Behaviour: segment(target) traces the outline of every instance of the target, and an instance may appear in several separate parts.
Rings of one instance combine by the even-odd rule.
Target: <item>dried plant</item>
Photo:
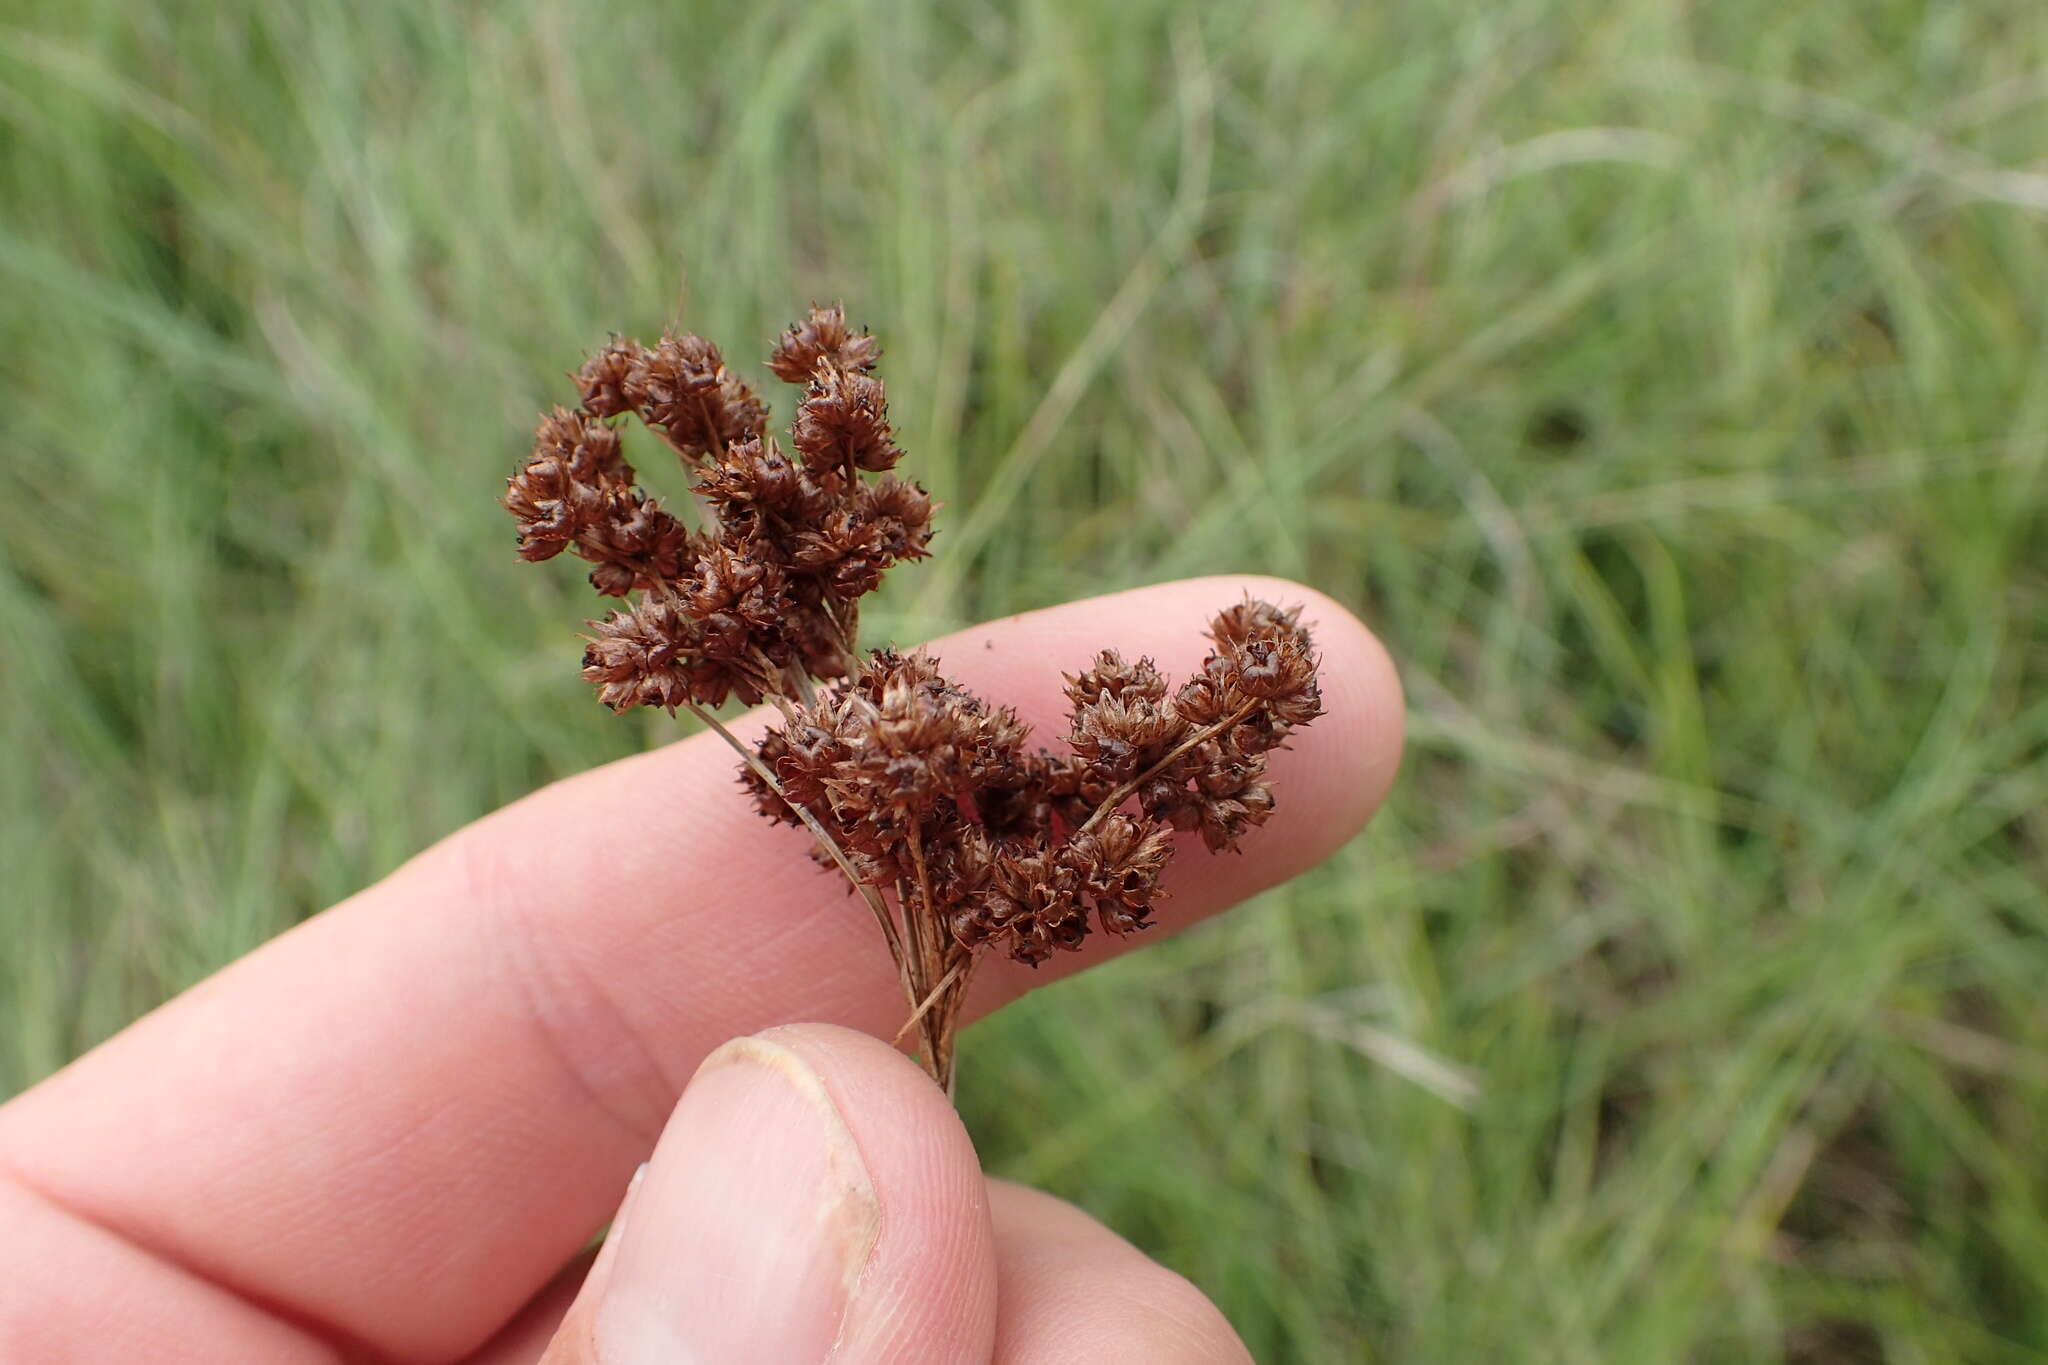
[[[1265,757],[1320,712],[1316,656],[1297,612],[1249,600],[1222,610],[1208,630],[1213,647],[1198,673],[1174,688],[1152,662],[1104,650],[1065,686],[1072,710],[1062,749],[1032,748],[1026,724],[947,679],[928,655],[858,650],[859,602],[895,563],[926,556],[934,507],[924,489],[889,473],[900,462],[872,336],[851,330],[839,307],[817,308],[783,335],[767,362],[776,377],[802,388],[786,453],[767,429],[768,407],[702,337],[667,335],[654,347],[616,339],[575,372],[582,405],[543,416],[530,460],[511,478],[503,502],[519,523],[519,555],[538,562],[570,550],[593,565],[592,586],[625,604],[591,629],[582,669],[605,705],[689,710],[742,755],[742,780],[764,816],[808,829],[819,861],[840,871],[871,909],[898,970],[920,1059],[938,1084],[951,1088],[954,1036],[974,964],[990,950],[1031,965],[1082,946],[1093,925],[1120,936],[1150,925],[1176,830],[1196,832],[1210,851],[1232,849],[1274,810]],[[630,413],[677,453],[692,477],[695,530],[643,491],[624,458],[617,420]],[[711,712],[730,699],[773,702],[781,719],[755,746],[743,745]]]

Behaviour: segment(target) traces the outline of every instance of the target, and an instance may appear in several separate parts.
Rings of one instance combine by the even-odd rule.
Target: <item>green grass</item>
[[[520,0],[488,5],[8,0],[0,9],[0,878],[0,1093],[27,1084],[167,995],[489,807],[664,733],[610,720],[573,677],[576,575],[522,569],[491,497],[565,365],[612,328],[651,333],[675,313],[748,356],[807,299],[842,297],[883,334],[904,444],[950,511],[941,557],[892,581],[876,625],[903,638],[1109,586],[1233,568],[1294,574],[1357,606],[1399,655],[1412,704],[1409,766],[1379,823],[1327,868],[1204,931],[1036,997],[969,1037],[963,1105],[992,1166],[1086,1203],[1214,1294],[1264,1361],[1942,1362],[2048,1360],[2048,154],[2048,31],[2036,1],[1777,0],[1219,5],[1096,3],[671,6]]]

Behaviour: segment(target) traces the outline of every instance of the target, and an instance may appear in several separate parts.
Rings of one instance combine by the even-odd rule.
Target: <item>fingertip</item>
[[[1345,605],[1316,589],[1288,580],[1261,576],[1223,581],[1242,585],[1247,594],[1285,608],[1299,606],[1302,624],[1310,629],[1320,658],[1318,673],[1325,714],[1299,735],[1276,763],[1276,784],[1284,776],[1300,783],[1316,800],[1319,812],[1309,831],[1317,862],[1358,833],[1382,804],[1398,773],[1405,742],[1405,696],[1392,656],[1376,633]]]
[[[1267,824],[1247,832],[1239,846],[1243,856],[1211,855],[1193,836],[1183,836],[1162,881],[1167,893],[1160,924],[1168,930],[1192,924],[1292,878],[1330,857],[1365,826],[1385,798],[1399,770],[1405,730],[1402,684],[1387,648],[1351,610],[1323,592],[1290,580],[1258,575],[1223,575],[1154,585],[1002,619],[950,638],[939,645],[948,668],[981,693],[1013,700],[1046,740],[1057,743],[1069,705],[1062,691],[1062,674],[1081,671],[1102,648],[1116,648],[1128,658],[1150,655],[1173,680],[1196,672],[1212,645],[1204,633],[1220,611],[1248,597],[1299,610],[1317,649],[1324,713],[1268,757],[1275,810]],[[1087,953],[1057,955],[1041,969],[998,962],[981,973],[972,1012],[981,1013],[1038,984],[1154,940],[1151,934],[1091,938]]]
[[[984,1178],[973,1144],[949,1099],[911,1059],[871,1034],[832,1024],[800,1023],[769,1028],[735,1045],[784,1058],[811,1076],[859,1149],[879,1210],[879,1232],[847,1314],[834,1363],[893,1360],[928,1352],[936,1359],[984,1359],[993,1337],[996,1295],[993,1231]]]
[[[732,1039],[708,1053],[684,1090],[626,1213],[608,1273],[594,1276],[556,1347],[561,1360],[601,1359],[616,1365],[651,1365],[660,1360],[827,1359],[847,1365],[902,1358],[905,1350],[938,1348],[938,1359],[985,1359],[995,1330],[994,1241],[983,1178],[971,1144],[946,1098],[908,1060],[870,1036],[826,1025],[794,1025]],[[587,1319],[583,1338],[569,1328]]]
[[[997,1365],[1059,1365],[1111,1360],[1136,1365],[1246,1365],[1250,1358],[1240,1338],[1214,1303],[1191,1281],[1156,1262],[1075,1206],[1036,1190],[1002,1181],[989,1181],[1002,1288],[995,1355]]]
[[[1349,608],[1318,589],[1287,579],[1262,575],[1215,575],[1142,587],[1000,618],[934,644],[949,672],[982,694],[1014,704],[1049,743],[1064,731],[1063,674],[1082,671],[1101,648],[1153,657],[1172,678],[1194,673],[1211,646],[1204,633],[1219,612],[1248,597],[1299,610],[1317,648],[1324,713],[1273,756],[1271,770],[1281,811],[1258,838],[1260,857],[1293,873],[1327,856],[1359,831],[1382,802],[1398,773],[1405,733],[1403,690],[1392,657],[1377,635]]]

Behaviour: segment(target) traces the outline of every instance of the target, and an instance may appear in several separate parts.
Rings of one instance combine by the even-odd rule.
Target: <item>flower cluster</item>
[[[864,883],[893,891],[964,953],[995,946],[1034,966],[1059,949],[1080,948],[1093,923],[1116,935],[1144,928],[1162,896],[1158,879],[1171,854],[1171,830],[1197,830],[1211,850],[1232,849],[1274,809],[1265,755],[1321,711],[1312,641],[1295,614],[1251,600],[1222,612],[1211,625],[1212,650],[1199,673],[1174,690],[1149,658],[1130,663],[1106,650],[1065,688],[1072,707],[1066,753],[1026,752],[1027,729],[1008,708],[994,708],[943,677],[929,658],[878,650],[853,677],[806,704],[784,701],[784,721],[756,747],[761,769],[742,774],[764,815],[796,824],[806,816],[829,833]]]
[[[1274,807],[1264,757],[1294,728],[1313,720],[1322,710],[1312,643],[1295,610],[1282,611],[1266,603],[1248,600],[1219,614],[1208,632],[1215,646],[1199,671],[1168,698],[1165,681],[1148,659],[1129,666],[1113,651],[1103,651],[1090,671],[1069,681],[1068,694],[1074,706],[1069,742],[1081,764],[1078,789],[1084,801],[1100,801],[1129,787],[1149,815],[1200,835],[1210,851],[1236,848],[1244,830],[1264,823]]]
[[[774,374],[805,387],[791,434],[794,459],[767,432],[768,408],[710,342],[693,335],[667,335],[653,348],[618,339],[590,358],[573,376],[582,399],[578,411],[556,408],[541,419],[532,456],[510,480],[503,502],[519,524],[521,557],[541,561],[569,549],[594,565],[591,582],[602,595],[637,599],[593,627],[583,669],[605,703],[618,711],[638,705],[715,707],[734,695],[749,703],[786,692],[794,678],[841,678],[854,660],[859,598],[874,590],[891,564],[926,555],[933,507],[922,487],[885,474],[898,460],[872,336],[849,330],[840,308],[818,308],[784,335],[768,362]],[[618,419],[631,413],[683,459],[701,515],[694,530],[641,489],[623,455]]]
[[[743,755],[742,778],[765,816],[809,829],[820,861],[838,867],[875,914],[897,968],[927,1069],[950,1086],[952,1043],[973,965],[990,950],[1034,966],[1082,944],[1094,928],[1122,936],[1150,925],[1177,831],[1196,833],[1211,851],[1232,850],[1273,812],[1267,755],[1320,713],[1316,656],[1298,614],[1250,599],[1217,615],[1202,668],[1175,688],[1153,663],[1105,650],[1065,684],[1070,708],[1063,746],[1032,748],[1028,728],[1009,707],[993,706],[946,678],[927,655],[856,651],[860,601],[895,563],[926,556],[934,505],[922,488],[891,473],[900,460],[872,336],[851,330],[839,307],[817,308],[783,335],[767,362],[776,377],[802,389],[786,451],[767,430],[768,408],[702,337],[667,335],[654,348],[616,339],[574,373],[581,405],[542,417],[531,457],[511,479],[502,501],[518,522],[520,557],[539,562],[569,551],[593,565],[592,586],[624,603],[588,635],[582,670],[606,706],[690,709]],[[629,414],[679,456],[689,474],[695,516],[685,522],[642,489],[624,455],[621,426]],[[731,698],[775,701],[783,720],[752,747],[741,744],[707,711]]]

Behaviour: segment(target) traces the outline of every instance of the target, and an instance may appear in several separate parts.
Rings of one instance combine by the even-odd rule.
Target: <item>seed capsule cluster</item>
[[[606,706],[685,708],[704,718],[729,699],[774,702],[782,720],[743,754],[742,780],[765,817],[809,829],[820,861],[838,867],[872,908],[895,960],[927,1069],[949,1086],[954,1033],[974,963],[990,949],[1032,966],[1083,944],[1093,928],[1122,936],[1150,925],[1178,831],[1195,833],[1210,851],[1233,850],[1274,811],[1267,756],[1321,711],[1314,643],[1295,612],[1250,599],[1220,611],[1207,630],[1213,646],[1199,670],[1175,688],[1148,657],[1131,662],[1109,648],[1065,682],[1070,709],[1062,744],[1044,749],[1010,707],[992,705],[945,677],[926,654],[857,650],[859,602],[895,563],[926,557],[934,506],[923,489],[890,473],[900,461],[873,339],[835,307],[817,308],[783,334],[767,362],[776,377],[802,389],[786,451],[767,430],[768,407],[702,337],[667,335],[654,347],[616,339],[575,372],[581,405],[542,417],[531,457],[510,479],[503,501],[519,525],[519,555],[537,562],[569,550],[590,563],[595,590],[625,602],[588,635],[582,670]],[[642,489],[622,454],[620,422],[633,416],[683,460],[699,515],[688,525]]]
[[[793,459],[767,431],[768,406],[725,364],[717,346],[694,335],[667,335],[653,348],[618,339],[590,358],[574,375],[582,400],[579,410],[556,408],[541,419],[532,456],[510,480],[503,502],[519,523],[521,557],[543,561],[569,549],[595,565],[590,582],[602,595],[636,599],[593,626],[583,670],[608,706],[718,706],[734,695],[751,704],[785,691],[795,675],[824,680],[844,676],[854,660],[859,604],[894,563],[926,556],[933,506],[923,488],[886,474],[900,457],[888,423],[885,387],[870,374],[878,352],[870,335],[848,331],[839,308],[818,309],[784,335],[769,363],[777,374],[805,385],[792,430]],[[617,420],[631,414],[682,458],[705,516],[694,530],[640,488],[622,454]]]

